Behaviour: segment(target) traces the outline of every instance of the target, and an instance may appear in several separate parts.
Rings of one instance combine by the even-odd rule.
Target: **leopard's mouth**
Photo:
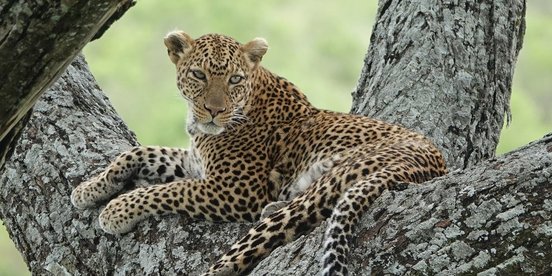
[[[217,135],[223,132],[225,129],[224,127],[220,126],[213,121],[205,123],[199,123],[198,126],[199,130],[204,133],[207,134]]]

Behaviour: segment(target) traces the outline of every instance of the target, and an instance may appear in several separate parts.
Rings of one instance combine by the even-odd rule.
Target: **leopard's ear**
[[[260,62],[262,59],[263,55],[267,52],[268,48],[268,44],[266,40],[263,38],[256,38],[251,41],[243,45],[242,46],[241,48],[244,53],[246,58],[248,62],[252,68],[256,67]]]
[[[164,43],[167,48],[167,50],[170,60],[176,65],[178,61],[187,56],[192,50],[194,46],[194,40],[190,36],[185,33],[181,31],[172,31],[166,35],[164,39]]]

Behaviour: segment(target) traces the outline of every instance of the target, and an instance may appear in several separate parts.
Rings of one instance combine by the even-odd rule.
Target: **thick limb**
[[[255,264],[265,257],[275,248],[293,240],[303,234],[309,232],[323,220],[331,215],[331,211],[343,189],[346,189],[347,184],[350,180],[350,166],[338,166],[314,182],[310,188],[303,194],[292,200],[290,204],[281,209],[276,211],[263,220],[259,225],[251,229],[245,237],[231,247],[230,251],[223,256],[218,262],[213,265],[205,275],[234,275],[246,273],[253,268]]]
[[[334,167],[341,161],[342,155],[336,154],[327,159],[314,163],[306,172],[299,176],[297,180],[288,188],[289,192],[281,195],[283,197],[279,201],[275,201],[268,204],[263,208],[261,215],[261,220],[269,216],[269,215],[282,208],[289,204],[291,200],[304,192],[318,179],[323,175],[329,171]]]
[[[198,219],[204,220],[234,222],[238,221],[251,222],[258,219],[262,208],[267,200],[267,195],[257,195],[258,201],[252,202],[249,196],[263,189],[240,189],[238,193],[235,187],[242,186],[240,182],[230,187],[211,178],[209,179],[184,179],[166,184],[162,184],[136,189],[111,200],[99,216],[100,227],[107,233],[120,234],[130,231],[136,223],[152,215],[183,214]]]
[[[375,150],[371,152],[364,152],[360,149],[345,155],[343,163],[336,166],[313,183],[304,194],[296,198],[287,206],[271,214],[237,243],[208,271],[206,275],[228,275],[241,274],[252,269],[255,264],[277,247],[286,243],[309,231],[319,224],[324,219],[330,217],[335,206],[343,193],[358,183],[369,183],[368,187],[361,186],[353,189],[341,201],[335,216],[336,223],[346,220],[345,227],[349,227],[357,221],[361,211],[369,207],[370,203],[386,189],[391,188],[397,183],[410,182],[419,183],[445,173],[444,163],[440,155],[425,159],[423,153],[437,151],[429,144],[405,141],[388,147]],[[406,153],[419,153],[420,158],[410,158]],[[350,195],[355,195],[352,199],[348,199]],[[338,239],[341,245],[341,235]],[[350,209],[355,211],[349,214]]]
[[[391,190],[399,188],[409,183],[422,183],[436,176],[444,174],[446,170],[436,170],[432,167],[424,166],[420,166],[421,161],[410,158],[401,158],[401,163],[391,165],[383,168],[371,174],[364,180],[357,182],[343,194],[333,210],[325,237],[324,249],[325,251],[323,259],[324,267],[322,273],[325,276],[348,275],[347,263],[346,260],[352,238],[353,229],[362,216],[386,188]]]
[[[71,200],[74,206],[81,209],[93,206],[100,202],[108,199],[123,189],[125,185],[131,181],[144,181],[150,184],[165,183],[180,179],[192,177],[192,174],[198,174],[191,169],[193,161],[187,149],[159,147],[146,147],[138,146],[119,155],[103,172],[89,180],[82,183],[74,189],[71,195]]]
[[[324,246],[325,252],[323,259],[324,267],[322,275],[326,276],[335,275],[348,275],[348,272],[345,260],[349,250],[349,244],[352,238],[352,229],[358,222],[361,216],[381,193],[386,188],[391,188],[396,181],[390,179],[390,174],[384,172],[377,172],[371,175],[367,179],[357,183],[344,193],[333,210],[326,233]]]

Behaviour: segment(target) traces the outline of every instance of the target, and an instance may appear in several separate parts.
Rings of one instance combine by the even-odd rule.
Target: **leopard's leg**
[[[341,154],[335,154],[328,158],[320,161],[316,162],[310,166],[308,170],[300,175],[295,182],[288,188],[289,192],[287,200],[293,199],[308,189],[308,187],[323,175],[339,164],[342,161],[343,157]]]
[[[118,192],[122,190],[126,183],[131,180],[144,180],[149,183],[164,183],[188,177],[189,173],[187,167],[191,162],[188,150],[178,148],[156,147],[148,147],[138,146],[121,154],[101,173],[76,187],[72,192],[71,197],[71,201],[75,207],[82,209],[92,206],[101,201],[108,199]]]
[[[257,193],[262,189],[250,183],[238,182],[233,185],[225,185],[213,177],[205,179],[185,179],[165,184],[139,188],[119,196],[109,202],[99,217],[100,227],[106,232],[114,234],[120,234],[130,231],[136,223],[150,216],[169,214],[183,214],[196,219],[203,220],[233,222],[239,221],[244,222],[252,222],[258,219],[262,208],[268,201],[268,196]],[[255,194],[255,203],[250,199]]]
[[[263,220],[269,216],[273,213],[289,204],[291,202],[289,201],[273,201],[268,204],[263,208],[261,213],[260,220]]]
[[[368,178],[357,183],[347,190],[342,196],[335,207],[329,220],[329,225],[325,235],[323,264],[324,263],[322,274],[326,276],[335,275],[348,275],[347,264],[345,260],[349,251],[349,244],[352,238],[352,232],[353,228],[358,222],[361,216],[381,193],[385,189],[391,188],[398,182],[391,178],[393,174],[384,169],[370,175]]]
[[[359,155],[345,156],[346,160],[314,182],[305,193],[295,199],[288,205],[272,214],[255,227],[251,229],[245,237],[231,247],[231,249],[214,264],[205,275],[235,275],[248,272],[262,259],[278,246],[285,244],[310,231],[324,219],[330,217],[334,207],[343,193],[356,183],[373,180],[375,172],[381,172],[380,177],[388,173],[393,181],[410,182],[419,182],[427,176],[433,176],[440,168],[430,168],[422,172],[415,169],[421,166],[415,158],[408,158],[408,152],[412,153],[414,146],[407,143],[379,149],[371,152],[356,151]],[[389,188],[391,182],[383,182],[383,180],[376,180],[378,186],[362,196],[368,198],[375,198],[381,194],[385,188]],[[392,165],[397,163],[404,164],[403,170],[396,170]],[[423,160],[429,168],[436,162],[430,160]],[[408,178],[402,178],[403,172]]]
[[[417,145],[413,148],[411,144],[405,143],[397,148],[398,159],[391,164],[369,175],[367,179],[360,181],[347,190],[342,196],[333,210],[325,236],[323,264],[324,264],[322,275],[326,276],[343,275],[349,275],[346,261],[354,227],[369,207],[385,189],[393,190],[404,189],[406,185],[413,183],[422,183],[438,176],[446,174],[446,168],[441,155],[433,147],[425,145]]]
[[[281,197],[278,201],[271,202],[264,207],[261,214],[261,220],[267,217],[271,214],[289,204],[292,199],[298,196],[308,189],[308,187],[318,179],[324,174],[329,171],[334,167],[342,160],[342,156],[339,153],[328,158],[315,163],[311,165],[309,169],[304,173],[300,175],[296,181],[288,188],[289,192],[285,193],[285,197]]]
[[[333,208],[343,191],[362,177],[363,170],[359,168],[355,169],[355,162],[348,160],[336,166],[317,180],[301,195],[292,200],[290,204],[275,212],[266,218],[257,226],[249,230],[248,234],[230,248],[231,249],[214,264],[205,275],[235,275],[247,273],[261,260],[276,248],[295,239],[304,234],[309,232],[323,220],[330,217]],[[376,155],[369,160],[361,161],[365,174],[369,174],[380,167],[375,161]]]

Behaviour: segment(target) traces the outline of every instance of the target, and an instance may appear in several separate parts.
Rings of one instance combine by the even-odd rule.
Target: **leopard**
[[[413,184],[420,184],[447,173],[445,161],[441,152],[430,139],[419,133],[398,125],[360,115],[335,112],[314,107],[300,89],[290,81],[268,70],[260,64],[269,46],[264,38],[256,38],[244,44],[231,37],[219,34],[206,34],[195,39],[179,30],[168,33],[163,39],[169,58],[176,68],[176,85],[188,106],[187,129],[191,142],[189,149],[154,146],[137,146],[120,154],[100,173],[75,187],[71,194],[71,204],[80,209],[90,208],[108,202],[99,215],[99,227],[108,234],[119,235],[132,231],[136,224],[149,217],[171,214],[180,214],[194,219],[221,222],[248,222],[256,224],[202,275],[245,275],[276,248],[307,234],[327,220],[320,271],[322,275],[348,275],[347,256],[355,225],[378,197],[386,190]],[[145,183],[127,191],[128,183],[133,181]]]

